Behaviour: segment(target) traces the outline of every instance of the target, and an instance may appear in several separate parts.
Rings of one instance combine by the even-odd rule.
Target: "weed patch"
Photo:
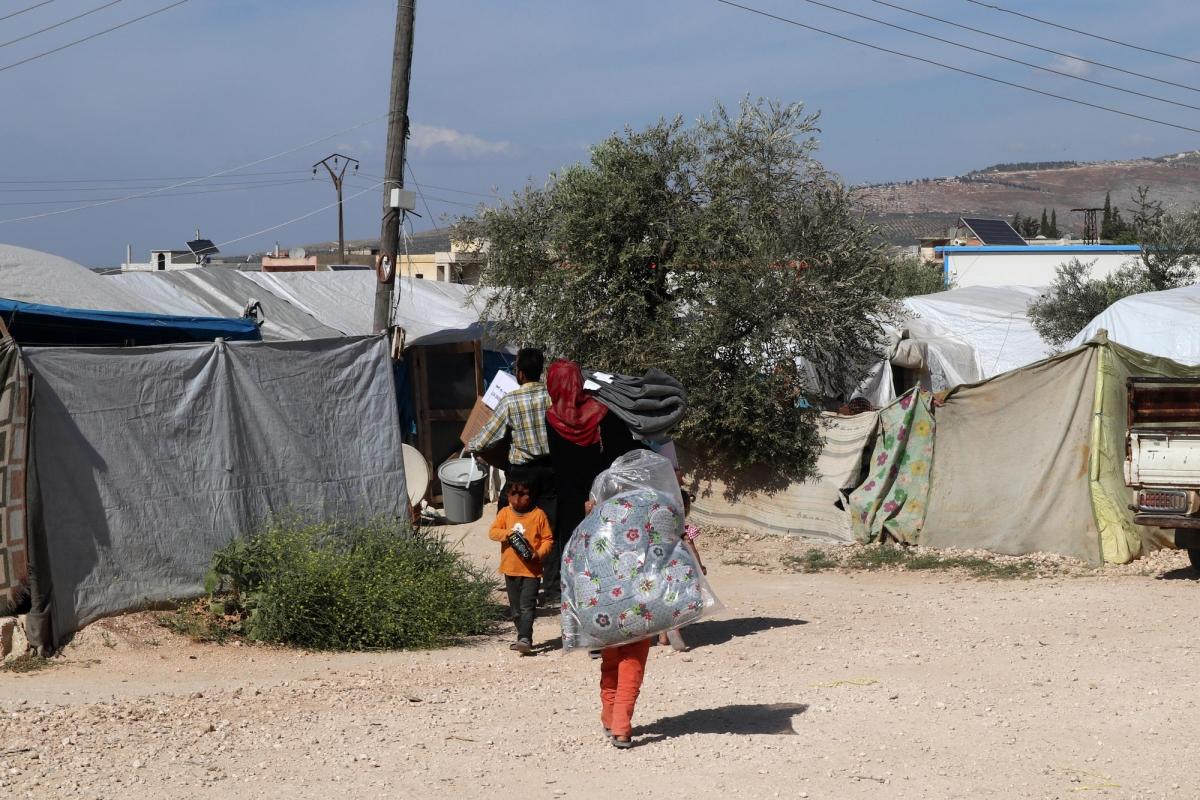
[[[49,668],[54,665],[50,660],[32,653],[26,653],[21,655],[0,664],[0,671],[16,673],[26,673],[38,671]]]
[[[847,563],[851,568],[870,570],[892,567],[898,567],[904,565],[910,557],[907,551],[901,547],[891,545],[881,544],[864,548],[852,554]]]
[[[224,643],[231,637],[241,632],[241,622],[239,617],[235,616],[230,619],[212,613],[208,600],[198,600],[183,604],[176,610],[158,618],[158,625],[198,643]],[[153,645],[158,643],[152,640]]]
[[[471,564],[440,535],[386,519],[356,524],[308,523],[292,519],[275,520],[246,540],[236,540],[215,555],[210,583],[217,592],[228,591],[220,616],[210,608],[190,617],[241,617],[248,639],[320,650],[353,650],[443,647],[467,636],[490,632],[501,616],[501,607],[492,599],[498,584],[489,572]]]
[[[782,557],[782,562],[787,566],[795,570],[807,573],[815,573],[825,571],[839,566],[839,562],[830,556],[826,551],[816,548],[811,548],[802,555],[789,554]]]

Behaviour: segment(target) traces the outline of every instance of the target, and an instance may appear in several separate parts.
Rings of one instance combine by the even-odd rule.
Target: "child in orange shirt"
[[[507,492],[508,506],[500,510],[489,532],[489,539],[501,542],[500,572],[504,574],[510,609],[516,621],[517,640],[509,647],[524,656],[531,654],[533,623],[543,560],[550,553],[553,541],[550,525],[545,513],[535,506],[536,488],[530,477],[515,471],[510,477]]]

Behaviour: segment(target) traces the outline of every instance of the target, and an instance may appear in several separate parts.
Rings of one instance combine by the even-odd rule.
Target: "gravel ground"
[[[488,638],[443,651],[369,654],[314,654],[257,646],[191,644],[158,626],[150,613],[102,621],[84,630],[48,670],[0,676],[0,797],[157,798],[161,797],[328,798],[330,794],[518,798],[627,796],[634,785],[639,797],[936,798],[1172,798],[1196,796],[1194,771],[1186,757],[1197,729],[1195,692],[1187,675],[1197,653],[1195,607],[1200,586],[1182,553],[1157,554],[1137,567],[1100,570],[1055,562],[1049,577],[999,581],[973,579],[952,571],[830,571],[805,575],[781,567],[781,557],[811,547],[788,540],[715,531],[705,542],[710,578],[729,611],[685,630],[691,653],[653,649],[635,723],[638,748],[615,751],[599,733],[596,662],[550,650],[524,660],[507,650],[508,637]],[[483,559],[495,557],[480,525],[464,529],[464,548]],[[538,619],[535,639],[546,643],[557,635],[556,617]]]

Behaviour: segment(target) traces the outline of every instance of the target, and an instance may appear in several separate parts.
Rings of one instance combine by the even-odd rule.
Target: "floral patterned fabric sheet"
[[[932,411],[930,394],[913,389],[879,413],[881,430],[877,436],[866,481],[850,495],[849,504],[855,539],[861,542],[882,541],[885,533],[898,542],[914,544],[918,542],[925,518],[934,450],[935,423]]]
[[[597,649],[630,643],[694,622],[718,604],[692,553],[682,538],[684,525],[682,513],[668,495],[652,489],[636,489],[616,495],[598,505],[576,529],[563,555],[563,600],[561,611],[564,650]]]

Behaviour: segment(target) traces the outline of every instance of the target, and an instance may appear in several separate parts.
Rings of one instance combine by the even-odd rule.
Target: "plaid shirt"
[[[513,437],[508,458],[513,465],[522,464],[549,454],[549,448],[546,427],[546,414],[550,405],[550,399],[542,381],[524,384],[503,397],[498,404],[493,417],[468,444],[468,449],[476,451],[486,448],[502,439],[505,430],[511,428]]]

